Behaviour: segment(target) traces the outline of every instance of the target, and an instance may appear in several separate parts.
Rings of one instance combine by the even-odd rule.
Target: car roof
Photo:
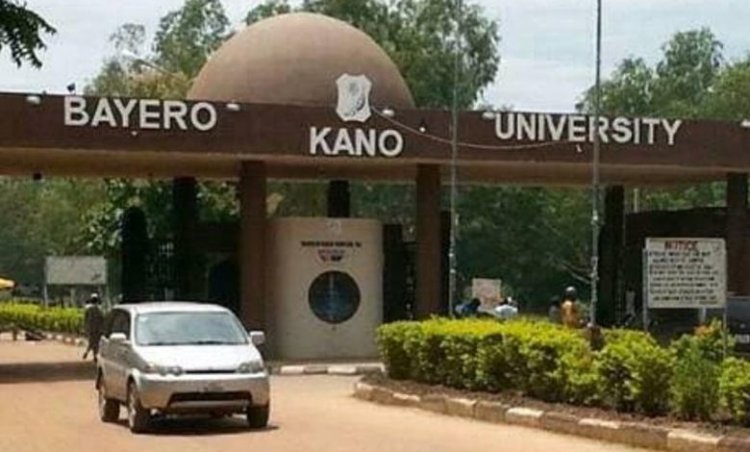
[[[156,312],[230,312],[229,310],[219,305],[207,303],[166,301],[160,302],[131,303],[121,304],[113,306],[113,309],[120,309],[128,311],[135,314],[151,313]]]

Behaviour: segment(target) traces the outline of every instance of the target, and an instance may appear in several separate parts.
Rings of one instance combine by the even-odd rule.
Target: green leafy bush
[[[684,336],[673,343],[672,348],[675,365],[670,387],[672,409],[679,417],[690,420],[698,419],[703,420],[709,420],[718,407],[719,399],[718,385],[720,372],[720,367],[715,350],[706,348],[705,337],[691,336]]]
[[[566,402],[578,405],[596,405],[600,404],[602,400],[602,396],[599,391],[601,387],[601,377],[597,371],[596,360],[597,355],[587,348],[582,348],[578,347],[564,353],[560,360],[560,367],[559,371],[563,375],[565,400]]]
[[[38,330],[74,334],[81,334],[83,331],[83,310],[75,308],[45,308],[36,304],[11,302],[0,303],[0,325],[4,325],[15,326],[32,330]]]
[[[405,349],[405,345],[409,332],[415,328],[415,324],[408,322],[395,322],[381,328],[377,331],[377,341],[380,357],[388,371],[391,378],[400,380],[409,378],[411,374],[410,370],[411,366],[411,359]]]
[[[728,358],[722,363],[721,375],[719,379],[719,392],[721,405],[728,410],[731,416],[734,421],[743,425],[750,425],[750,363],[746,361],[735,358]]]
[[[540,321],[520,320],[501,322],[483,319],[452,320],[435,318],[424,322],[399,322],[381,326],[376,336],[382,359],[390,376],[397,379],[406,379],[464,389],[494,392],[516,390],[545,401],[560,401],[581,405],[606,405],[620,410],[655,415],[666,413],[670,408],[682,418],[708,420],[715,414],[719,400],[738,422],[750,422],[750,364],[732,359],[721,364],[724,342],[720,328],[713,326],[697,331],[696,335],[682,338],[667,348],[661,346],[647,333],[629,330],[603,330],[603,348],[593,351],[583,332]]]
[[[568,386],[566,379],[570,375],[564,371],[562,364],[563,359],[567,354],[574,355],[588,351],[588,342],[576,331],[543,323],[520,323],[510,324],[507,335],[514,337],[519,345],[517,358],[521,360],[513,365],[519,378],[518,387],[528,394],[546,401],[561,401],[566,399],[565,391]]]
[[[659,346],[651,336],[643,332],[623,330],[617,330],[605,334],[605,346],[598,354],[596,366],[599,376],[600,392],[605,403],[619,410],[626,411],[636,411],[651,415],[661,414],[667,411],[669,399],[669,384],[672,373],[672,358],[669,351]]]
[[[690,340],[695,341],[701,352],[702,356],[714,362],[719,363],[725,358],[725,348],[727,353],[732,351],[734,344],[734,340],[726,332],[723,328],[721,321],[714,319],[709,325],[697,327],[693,336],[683,336],[693,338]],[[679,347],[680,339],[674,345]]]
[[[582,368],[591,358],[587,343],[579,333],[547,323],[530,321],[498,322],[491,320],[457,320],[434,319],[426,322],[399,322],[383,326],[378,330],[377,339],[382,358],[389,374],[394,378],[408,378],[431,384],[441,384],[452,387],[490,391],[517,389],[544,400],[557,401],[571,399],[580,400],[585,398],[580,393],[586,384],[573,370],[577,364]],[[567,395],[568,390],[576,393],[572,396]]]

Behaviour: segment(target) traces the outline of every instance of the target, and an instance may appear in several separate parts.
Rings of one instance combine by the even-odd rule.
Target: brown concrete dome
[[[290,13],[263,20],[245,28],[221,46],[204,66],[196,78],[188,95],[188,99],[300,105],[335,106],[337,101],[336,79],[345,72],[354,75],[364,74],[372,81],[371,100],[372,105],[408,108],[414,106],[410,91],[394,63],[371,37],[344,22],[323,15],[307,13]]]

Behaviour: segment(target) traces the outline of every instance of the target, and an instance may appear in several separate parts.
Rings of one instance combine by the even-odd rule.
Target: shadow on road
[[[263,433],[277,430],[278,426],[270,425],[262,429],[250,429],[244,419],[237,417],[214,419],[216,418],[196,417],[179,417],[175,418],[154,419],[148,432],[147,435],[160,436],[217,436],[242,434]],[[127,421],[121,418],[117,423],[127,429]]]
[[[69,381],[94,380],[96,369],[94,364],[90,361],[72,362],[65,362],[23,363],[0,364],[0,384],[17,383],[50,382]]]

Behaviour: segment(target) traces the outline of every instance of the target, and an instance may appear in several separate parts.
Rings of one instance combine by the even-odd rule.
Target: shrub
[[[598,354],[596,365],[599,378],[600,392],[604,401],[616,409],[624,411],[638,411],[650,415],[662,414],[667,410],[669,398],[669,383],[672,372],[672,358],[668,350],[661,348],[649,334],[636,331],[616,330],[605,334],[605,346]]]
[[[550,401],[591,399],[583,395],[584,390],[591,387],[592,371],[582,377],[577,372],[591,366],[592,360],[587,343],[579,333],[546,323],[529,321],[518,321],[502,323],[491,320],[458,320],[433,319],[425,322],[401,322],[382,326],[377,333],[378,345],[388,373],[394,378],[408,378],[431,384],[442,384],[450,387],[494,391],[509,389],[519,389],[533,396]]]
[[[504,389],[511,388],[512,374],[504,347],[504,340],[501,332],[492,332],[483,336],[477,341],[476,364],[476,387],[491,392],[498,392]]]
[[[715,350],[705,348],[705,339],[694,336],[685,336],[672,344],[672,352],[675,359],[674,371],[670,385],[671,401],[672,409],[678,417],[691,420],[697,419],[704,420],[709,420],[717,408],[719,400],[718,382],[720,373],[719,363],[715,361]]]
[[[719,363],[725,358],[724,348],[729,352],[734,348],[734,340],[726,333],[720,320],[713,319],[709,325],[697,327],[693,338],[700,350],[702,355],[706,358],[714,362]]]
[[[83,310],[75,308],[45,308],[36,304],[12,302],[5,302],[0,305],[0,325],[13,325],[24,329],[77,334],[83,333]]]
[[[568,351],[563,355],[560,361],[560,371],[563,376],[565,401],[569,403],[580,405],[598,405],[602,398],[599,392],[601,385],[600,376],[597,371],[596,362],[596,354],[589,349],[577,348]]]
[[[733,420],[738,423],[745,425],[750,425],[750,363],[736,358],[728,358],[723,362],[719,384],[720,401],[722,406],[728,410]]]
[[[521,320],[502,322],[479,319],[451,320],[437,318],[422,322],[399,322],[379,327],[377,339],[381,357],[390,376],[397,379],[406,378],[430,384],[440,384],[457,388],[487,391],[519,390],[531,396],[547,401],[559,401],[587,405],[605,404],[619,410],[639,412],[649,415],[663,414],[671,407],[678,416],[690,419],[709,419],[716,410],[718,400],[729,409],[735,419],[750,422],[750,364],[728,359],[720,369],[720,360],[723,341],[719,328],[711,327],[674,342],[670,348],[661,347],[648,333],[628,330],[604,330],[604,346],[598,351],[593,351],[583,333],[544,322]]]
[[[575,355],[589,349],[588,345],[584,338],[575,331],[543,323],[532,323],[524,324],[518,323],[516,329],[509,331],[509,335],[518,335],[520,346],[520,361],[515,368],[521,368],[519,388],[529,395],[548,401],[561,401],[565,399],[565,390],[568,385],[566,380],[569,375],[563,370],[562,361],[566,354]]]
[[[417,324],[410,322],[397,322],[385,325],[378,329],[376,339],[380,356],[390,377],[397,380],[409,378],[411,371],[411,359],[405,349],[406,338],[410,331],[418,327]]]

